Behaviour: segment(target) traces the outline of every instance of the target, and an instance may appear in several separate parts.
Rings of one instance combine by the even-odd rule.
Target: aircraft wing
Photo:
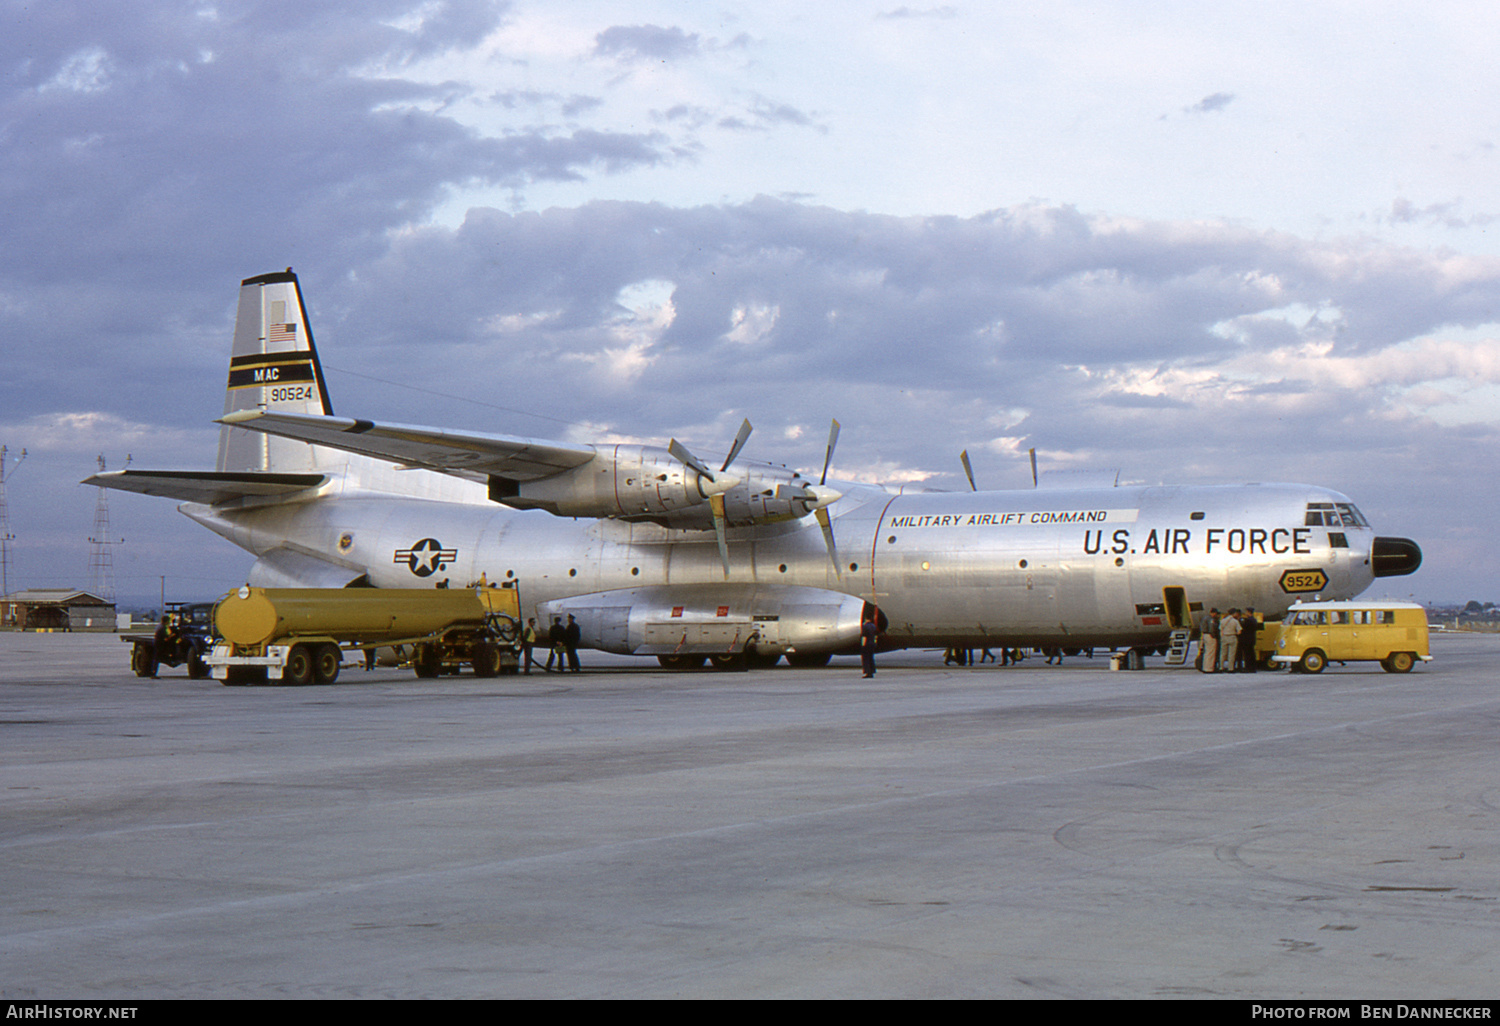
[[[286,495],[318,486],[327,479],[324,475],[315,473],[223,472],[124,470],[93,475],[81,483],[197,503],[215,505],[242,498]]]
[[[586,463],[596,456],[594,447],[512,436],[462,432],[419,426],[380,423],[352,418],[247,410],[226,415],[218,422],[347,451],[415,468],[425,469],[465,476],[486,475],[517,481],[530,481],[549,477]]]

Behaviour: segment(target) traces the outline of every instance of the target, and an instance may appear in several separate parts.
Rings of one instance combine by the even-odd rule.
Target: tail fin
[[[256,409],[278,412],[333,415],[332,409],[296,275],[289,269],[242,280],[232,347],[224,414]],[[225,425],[221,432],[216,469],[220,472],[264,471],[293,472],[314,470],[319,462],[317,447],[301,442]]]

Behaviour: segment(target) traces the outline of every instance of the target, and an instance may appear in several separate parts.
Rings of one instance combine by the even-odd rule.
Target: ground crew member
[[[1212,607],[1200,623],[1200,671],[1207,673],[1217,672],[1220,622],[1218,610]]]
[[[533,663],[533,649],[539,640],[535,617],[529,619],[523,634],[524,666],[524,673],[530,674]]]
[[[861,627],[861,661],[864,679],[872,678],[876,674],[875,657],[875,651],[878,638],[878,628],[873,614],[863,621]]]

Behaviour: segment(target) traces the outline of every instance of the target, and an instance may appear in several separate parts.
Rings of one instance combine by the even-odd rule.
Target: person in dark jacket
[[[559,616],[554,616],[548,635],[549,653],[544,672],[552,672],[554,660],[559,663],[559,672],[566,669],[565,656],[566,633]]]
[[[568,666],[573,672],[579,672],[580,666],[577,652],[581,639],[581,628],[573,615],[569,614],[567,624],[564,630],[564,642]]]
[[[875,652],[878,639],[878,628],[873,615],[863,621],[861,627],[861,641],[860,648],[862,669],[864,678],[871,678],[876,674],[875,657]]]
[[[1241,672],[1256,672],[1258,668],[1258,657],[1256,651],[1257,636],[1260,630],[1260,624],[1255,615],[1253,607],[1247,607],[1242,616],[1240,644],[1238,652],[1238,664],[1237,669]]]

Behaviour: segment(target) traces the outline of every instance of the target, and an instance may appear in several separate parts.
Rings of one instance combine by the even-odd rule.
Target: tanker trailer
[[[333,683],[337,679],[344,652],[398,645],[411,646],[415,675],[426,678],[467,663],[480,678],[516,672],[520,645],[520,603],[516,589],[482,586],[459,589],[267,589],[245,586],[223,597],[215,608],[215,623],[221,639],[207,658],[213,676],[228,685],[261,683],[274,678],[285,684]]]

